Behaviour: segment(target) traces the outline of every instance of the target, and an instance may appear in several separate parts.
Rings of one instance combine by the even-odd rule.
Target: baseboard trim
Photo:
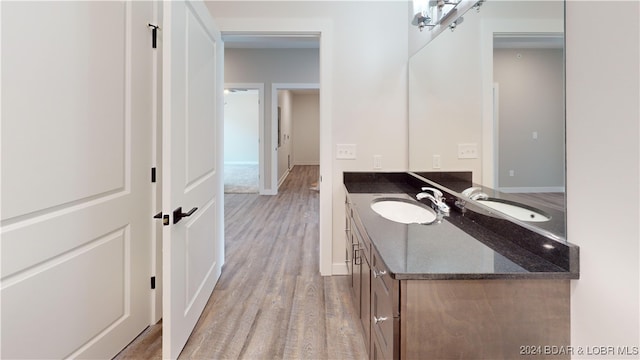
[[[257,166],[259,164],[258,162],[246,161],[232,161],[228,162],[224,162],[224,165],[253,165]]]
[[[343,261],[344,262],[334,263],[332,265],[332,274],[330,275],[348,275],[348,268],[345,262]]]
[[[559,186],[554,187],[500,187],[498,190],[505,193],[546,193],[561,192],[565,192],[565,187]]]
[[[280,179],[279,179],[277,187],[279,189],[286,179],[290,172],[290,169],[287,169],[286,171]]]

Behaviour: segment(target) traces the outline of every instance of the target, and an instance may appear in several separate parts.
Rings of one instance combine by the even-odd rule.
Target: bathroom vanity
[[[344,174],[346,223],[346,259],[352,281],[353,299],[360,316],[365,341],[371,359],[513,359],[517,358],[570,359],[570,280],[579,278],[578,247],[490,210],[462,196],[460,192],[442,185],[470,187],[471,173],[434,173],[435,182],[413,173],[363,173],[349,172]],[[430,224],[402,223],[385,219],[370,207],[380,197],[413,200],[424,186],[439,188],[451,210]],[[422,200],[422,204],[429,204],[431,200]]]

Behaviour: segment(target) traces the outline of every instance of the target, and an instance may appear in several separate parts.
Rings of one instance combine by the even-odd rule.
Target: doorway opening
[[[318,186],[320,191],[319,219],[320,227],[319,242],[320,274],[331,275],[336,268],[332,262],[333,233],[332,218],[332,190],[333,186],[332,157],[331,105],[332,43],[333,34],[331,24],[321,19],[310,20],[302,24],[296,21],[285,20],[274,23],[253,23],[247,31],[247,22],[242,19],[234,19],[226,22],[221,35],[225,44],[225,80],[236,82],[265,82],[265,99],[272,99],[270,84],[279,83],[314,83],[322,85],[319,91],[320,110],[319,133],[320,163],[320,173]],[[264,58],[256,54],[247,54],[233,58],[229,56],[232,52],[266,50],[290,49],[308,49],[315,52],[314,59],[317,64],[312,71],[293,71],[290,67],[280,71],[274,68],[252,67],[249,63]],[[265,153],[263,165],[264,175],[261,180],[265,187],[264,194],[277,194],[277,162],[274,158],[277,153],[277,127],[273,125],[277,120],[277,110],[271,110],[272,102],[268,100],[265,103],[265,125],[261,135],[260,151]],[[278,61],[271,61],[273,65],[291,64],[292,56]],[[263,80],[255,78],[262,71]],[[296,74],[305,78],[291,78]],[[231,75],[235,70],[237,77]]]
[[[273,155],[276,160],[273,173],[276,177],[272,181],[280,187],[294,165],[320,165],[320,147],[319,84],[315,83],[307,84],[289,84],[273,83],[272,88],[272,118],[277,119],[275,130],[276,138],[273,142],[278,144],[278,149]],[[318,180],[308,185],[312,188],[319,189],[319,185]]]
[[[235,84],[225,84],[224,121],[224,193],[264,193],[264,182],[262,181],[264,172],[264,155],[260,150],[261,134],[264,127],[264,84],[237,83]]]

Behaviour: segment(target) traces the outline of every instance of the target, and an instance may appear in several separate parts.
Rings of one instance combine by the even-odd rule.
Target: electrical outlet
[[[509,170],[509,176],[511,177],[515,176],[515,171],[513,170]]]
[[[468,143],[464,144],[458,144],[458,158],[461,159],[474,159],[478,158],[478,148],[476,143]]]
[[[380,155],[374,155],[373,158],[373,168],[376,169],[382,169],[381,160],[382,156]]]
[[[336,147],[336,159],[352,159],[350,160],[356,159],[356,145],[354,144],[337,144]]]
[[[432,168],[435,169],[440,169],[441,167],[441,156],[439,155],[433,155],[432,160]]]

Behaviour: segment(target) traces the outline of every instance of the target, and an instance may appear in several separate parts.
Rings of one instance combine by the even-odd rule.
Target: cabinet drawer
[[[393,306],[393,297],[384,286],[383,280],[372,280],[371,307],[371,316],[372,342],[374,337],[377,342],[378,349],[385,358],[398,358],[399,350],[399,317],[394,316]]]
[[[389,296],[392,315],[395,317],[399,316],[399,289],[398,282],[391,277],[389,272],[385,265],[381,260],[375,248],[372,252],[370,267],[372,275],[372,287],[375,285],[380,287],[380,291],[384,291]]]
[[[363,232],[355,219],[352,219],[351,230],[353,234],[354,239],[354,243],[358,243],[358,249],[365,253],[361,254],[368,259],[371,259],[370,251],[371,247],[370,242],[368,238],[363,236]]]
[[[371,351],[373,352],[375,346],[377,352],[376,356],[395,359],[399,358],[399,326],[400,322],[399,303],[399,282],[392,279],[386,267],[380,258],[376,250],[372,248],[371,255],[371,317],[372,341],[376,340],[378,344],[373,344]]]

